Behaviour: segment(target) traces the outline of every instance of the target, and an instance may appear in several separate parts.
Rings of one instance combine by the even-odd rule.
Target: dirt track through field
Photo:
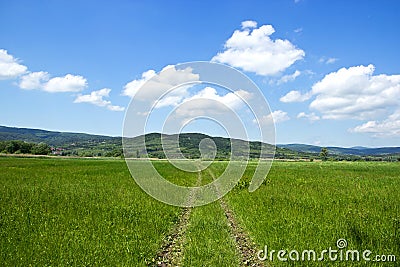
[[[234,239],[237,251],[240,256],[241,260],[241,266],[265,266],[262,261],[258,260],[257,255],[257,248],[255,244],[251,240],[247,234],[238,224],[232,211],[222,197],[219,201],[228,222],[231,237]],[[209,170],[208,170],[214,181],[215,179],[214,174]],[[218,188],[215,189],[218,190]]]
[[[153,262],[149,266],[163,266],[161,267],[170,266],[181,266],[183,258],[183,249],[185,241],[185,236],[189,221],[192,209],[192,207],[183,208],[181,215],[180,215],[177,223],[171,233],[166,238],[162,247],[159,251]],[[198,172],[198,177],[196,182],[196,186],[200,186],[202,181],[200,172]],[[194,195],[191,195],[188,200],[189,204],[193,199]]]
[[[183,249],[185,242],[185,237],[190,218],[191,212],[193,208],[189,207],[190,208],[183,208],[182,212],[172,231],[166,238],[162,246],[157,255],[149,265],[150,266],[182,266],[183,257],[184,252]],[[237,252],[240,258],[241,266],[267,266],[261,261],[257,259],[257,249],[255,244],[251,240],[247,234],[238,224],[232,211],[222,197],[219,201],[225,215],[231,237],[234,241]],[[200,186],[202,181],[200,171],[196,182],[196,186]],[[208,170],[213,180],[215,180],[214,174],[209,170]],[[192,201],[192,197],[187,201]]]

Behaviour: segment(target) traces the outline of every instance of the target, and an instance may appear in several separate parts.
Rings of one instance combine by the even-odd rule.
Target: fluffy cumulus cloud
[[[81,91],[87,87],[87,81],[84,77],[77,75],[68,74],[62,77],[56,77],[52,78],[44,84],[43,89],[44,91],[51,92],[77,92]]]
[[[80,75],[66,74],[65,76],[55,77],[51,77],[48,72],[43,71],[35,72],[29,72],[27,67],[18,63],[18,61],[4,49],[0,49],[0,79],[10,79],[19,77],[18,85],[21,89],[28,90],[40,90],[53,93],[62,92],[79,92],[88,87],[87,79]],[[111,89],[105,88],[97,91],[94,91],[87,95],[78,95],[74,102],[77,103],[89,103],[106,108],[113,111],[124,111],[123,107],[112,105],[110,101],[104,99],[104,97],[109,97]]]
[[[8,50],[0,49],[0,80],[10,79],[15,78],[23,74],[27,71],[27,67],[23,65],[20,64],[17,59],[12,56],[12,55],[8,54]]]
[[[193,96],[184,100],[184,102],[186,101],[190,101],[190,100],[202,98],[215,100],[221,103],[222,103],[232,109],[234,109],[238,108],[244,104],[242,98],[246,100],[251,98],[251,93],[248,92],[243,90],[240,90],[234,93],[230,92],[222,96],[218,95],[217,90],[214,88],[210,87],[206,87]]]
[[[255,120],[253,120],[254,123],[258,123],[264,125],[269,125],[272,123],[280,123],[289,120],[290,118],[287,113],[287,112],[280,110],[276,110],[267,115],[266,115],[259,119],[259,121]]]
[[[53,93],[58,92],[79,92],[83,90],[87,87],[87,82],[85,78],[81,76],[77,75],[68,74],[62,77],[55,77],[50,79],[49,73],[41,71],[42,72],[32,72],[25,75],[21,77],[19,84],[19,88],[28,90],[37,89]],[[123,111],[124,107],[117,106],[111,104],[111,101],[105,100],[104,101],[104,97],[109,97],[111,89],[105,88],[104,89],[93,91],[89,94],[83,95],[81,94],[76,97],[74,103],[89,103],[93,104],[97,106],[104,107],[112,111]]]
[[[75,100],[74,103],[89,103],[97,106],[104,107],[112,111],[123,111],[124,107],[113,105],[112,106],[111,101],[105,100],[104,98],[109,96],[111,89],[106,88],[102,88],[104,89],[93,91],[89,94],[85,95],[78,95]]]
[[[313,85],[311,93],[316,98],[310,103],[310,108],[322,112],[323,118],[330,119],[346,119],[350,118],[363,120],[367,120],[383,114],[391,108],[395,108],[399,106],[400,92],[400,75],[373,75],[375,68],[372,64],[367,66],[358,66],[347,68],[342,68],[336,72],[333,72],[327,75],[320,81]]]
[[[186,91],[184,95],[167,96],[167,97],[160,99],[155,105],[155,109],[167,106],[174,107],[174,111],[170,117],[169,115],[169,124],[183,126],[194,118],[204,116],[213,118],[217,120],[228,120],[231,124],[230,116],[237,116],[234,114],[242,114],[243,108],[246,107],[246,102],[250,100],[253,96],[250,92],[244,90],[240,90],[233,92],[223,93],[212,87],[208,86],[200,90],[194,92]],[[238,127],[238,125],[232,125],[232,127]]]
[[[243,90],[239,90],[235,92],[230,92],[224,95],[219,95],[216,89],[211,87],[206,87],[194,95],[183,99],[175,103],[176,106],[182,106],[178,107],[176,113],[180,116],[199,116],[208,114],[213,113],[221,113],[225,112],[229,109],[233,110],[237,110],[246,105],[244,101],[249,100],[253,95],[247,91]],[[200,99],[205,101],[193,101],[194,100],[200,100]],[[215,105],[216,102],[220,103],[220,105]],[[192,101],[193,105],[189,104]],[[213,101],[206,101],[208,100],[215,100]],[[181,104],[188,103],[185,105]]]
[[[311,93],[307,93],[303,94],[301,92],[293,90],[294,91],[291,91],[284,96],[280,98],[280,101],[285,103],[298,102],[303,102],[311,98]]]
[[[32,72],[22,76],[19,83],[19,87],[22,89],[29,89],[27,90],[37,89],[53,93],[58,92],[78,92],[84,90],[87,86],[87,81],[84,77],[77,75],[68,74],[62,77],[57,77],[51,78],[47,72],[40,71],[42,72]]]
[[[187,82],[199,81],[200,76],[197,74],[191,72],[194,71],[190,68],[182,69],[177,69],[173,66],[166,66],[157,76],[155,70],[149,70],[143,73],[140,79],[134,80],[126,84],[123,90],[122,94],[126,96],[132,97],[136,96],[137,99],[145,101],[161,95],[171,88]],[[185,95],[187,88],[180,87],[172,93],[172,97],[175,92],[175,97],[182,95]],[[138,92],[141,87],[142,89],[139,95],[135,96]],[[172,101],[171,99],[166,101]]]
[[[225,42],[225,50],[212,58],[212,61],[214,61],[228,64],[234,67],[240,68],[245,71],[253,72],[259,75],[273,75],[283,71],[292,65],[298,60],[302,59],[305,55],[304,51],[295,47],[290,41],[279,39],[271,40],[271,36],[276,30],[270,25],[263,25],[256,29],[255,22],[246,21],[242,23],[242,30],[236,30],[230,38]]]
[[[312,121],[320,120],[320,117],[314,113],[312,113],[308,114],[304,112],[300,112],[297,116],[297,118],[304,118],[309,120]]]
[[[278,123],[289,120],[290,119],[287,113],[288,112],[285,112],[281,110],[276,110],[271,113],[273,119],[275,123]]]
[[[142,73],[141,78],[139,79],[133,80],[125,85],[122,94],[126,96],[133,97],[139,89],[142,86],[156,74],[157,73],[153,70],[149,70],[147,71]]]
[[[82,90],[87,87],[87,82],[85,78],[81,76],[77,75],[68,74],[62,77],[58,77],[50,78],[49,73],[43,71],[37,72],[28,72],[28,68],[25,66],[20,64],[17,59],[12,56],[13,55],[8,54],[7,50],[0,49],[0,80],[9,79],[20,77],[18,84],[21,89],[25,89],[30,90],[35,89],[39,89],[50,92],[78,92]]]
[[[308,113],[302,112],[297,115],[297,118],[305,118],[313,121],[321,119],[333,119],[337,120],[348,119],[354,119],[366,122],[351,129],[350,132],[359,133],[370,133],[377,137],[400,136],[400,75],[390,75],[384,74],[374,75],[375,69],[374,65],[371,64],[367,66],[362,65],[339,69],[338,71],[327,74],[324,78],[314,84],[309,92],[303,94],[298,91],[291,91],[280,99],[281,102],[299,102],[314,98],[308,108],[321,114],[316,115],[314,112]]]
[[[386,119],[385,119],[381,121],[369,121],[350,130],[351,132],[364,133],[371,133],[375,136],[377,137],[381,137],[400,136],[400,109],[398,110],[397,110]]]
[[[32,90],[33,89],[39,89],[43,88],[43,86],[49,79],[49,75],[47,72],[41,71],[39,72],[32,72],[26,75],[22,76],[19,83],[19,87],[22,89]]]

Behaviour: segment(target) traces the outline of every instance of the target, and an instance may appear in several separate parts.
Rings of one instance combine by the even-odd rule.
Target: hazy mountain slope
[[[337,147],[327,147],[329,153],[339,155],[357,155],[359,156],[374,155],[400,154],[400,147],[382,147],[378,148],[356,147],[349,148]],[[318,146],[301,144],[282,144],[276,146],[283,148],[287,148],[295,151],[309,153],[319,153],[322,147]]]

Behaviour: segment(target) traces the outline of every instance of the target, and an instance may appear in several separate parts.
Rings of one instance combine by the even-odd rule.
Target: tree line
[[[43,155],[47,155],[51,153],[51,148],[48,144],[44,143],[33,143],[17,140],[13,140],[11,141],[0,141],[0,153],[15,154],[26,154]]]

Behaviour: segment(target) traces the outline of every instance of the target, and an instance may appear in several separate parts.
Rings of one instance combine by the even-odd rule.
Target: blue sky
[[[265,1],[22,1],[0,1],[0,125],[112,135],[121,136],[125,111],[130,101],[129,88],[138,84],[154,71],[159,73],[165,66],[191,61],[207,61],[212,60],[238,68],[251,78],[259,87],[268,101],[276,124],[276,138],[278,143],[301,143],[346,146],[400,146],[400,55],[399,51],[400,5],[399,1],[313,1],[309,0]]]

